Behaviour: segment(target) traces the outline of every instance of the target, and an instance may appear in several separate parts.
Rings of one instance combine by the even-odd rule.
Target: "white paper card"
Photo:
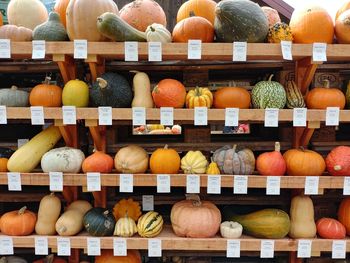
[[[48,255],[48,238],[46,237],[35,237],[35,255]]]
[[[120,182],[119,191],[122,192],[132,193],[133,191],[133,174],[120,174]]]
[[[327,44],[325,43],[313,43],[313,61],[317,62],[321,61],[319,62],[327,61]]]
[[[210,194],[221,194],[221,176],[219,175],[208,175],[207,182],[207,193]]]
[[[305,108],[294,108],[293,111],[293,126],[296,127],[306,127],[307,119],[307,109]]]
[[[154,196],[152,195],[142,195],[142,210],[145,211],[153,211],[154,209]]]
[[[10,39],[0,39],[0,58],[8,59],[11,58],[11,43]]]
[[[61,172],[50,172],[49,171],[50,191],[54,192],[58,192],[63,191],[63,173]]]
[[[99,125],[112,125],[112,107],[98,107],[99,119]]]
[[[133,62],[138,61],[138,42],[125,42],[125,47],[124,45],[125,53],[125,61],[129,61]]]
[[[31,115],[31,124],[34,125],[43,125],[45,124],[44,117],[44,111],[43,106],[32,106],[30,107]]]
[[[133,121],[133,126],[146,125],[146,109],[143,107],[133,107],[132,110],[133,114],[133,118],[132,123]]]
[[[76,123],[76,107],[74,106],[62,106],[62,110],[63,122],[64,125],[75,125]]]
[[[101,255],[101,249],[100,242],[100,238],[96,238],[88,237],[87,240],[87,252],[88,256],[97,256]]]
[[[29,139],[18,139],[17,142],[18,148],[19,148],[24,145],[28,142],[29,142]]]
[[[202,44],[201,40],[188,40],[188,59],[201,59]]]
[[[114,256],[127,256],[127,242],[125,238],[114,238],[113,241]]]
[[[240,175],[236,175],[234,176],[234,180],[233,193],[236,194],[247,194],[248,184],[248,176]]]
[[[279,109],[275,108],[266,108],[265,111],[265,119],[264,126],[267,127],[278,127],[279,113]]]
[[[101,177],[100,173],[96,172],[89,172],[85,175],[87,175],[87,191],[90,192],[96,192],[101,191]]]
[[[318,194],[319,182],[319,177],[317,176],[306,176],[305,179],[305,190],[304,194],[307,195],[316,195]]]
[[[153,62],[158,62],[162,61],[162,43],[160,42],[148,42],[148,61]]]
[[[200,176],[198,175],[187,175],[186,178],[186,193],[200,193]]]
[[[343,195],[350,195],[350,177],[344,177],[344,182],[343,191]]]
[[[292,53],[292,41],[286,41],[282,40],[281,43],[281,48],[284,61],[285,60],[293,60]]]
[[[227,240],[227,244],[226,255],[227,258],[240,258],[240,240]]]
[[[297,257],[300,258],[310,258],[311,256],[311,251],[312,241],[310,240],[299,240],[298,242],[298,246]]]
[[[333,240],[332,245],[332,259],[345,259],[346,257],[346,241],[344,240]]]
[[[13,243],[13,239],[10,237],[2,236],[4,237],[0,237],[0,255],[12,255],[14,254]]]
[[[157,177],[157,193],[170,193],[171,189],[170,175],[164,174],[158,174]]]
[[[22,191],[21,178],[21,174],[17,172],[9,172],[7,173],[8,181],[8,190],[11,191]]]
[[[247,43],[245,42],[234,42],[233,45],[233,61],[247,61]]]
[[[225,126],[230,127],[237,127],[239,122],[239,108],[226,108],[225,111]]]
[[[266,189],[266,195],[280,195],[280,189],[281,177],[279,176],[267,176]]]
[[[197,126],[206,126],[208,124],[207,117],[208,111],[207,107],[195,107],[194,112],[194,125]]]
[[[87,40],[74,40],[74,59],[87,59]]]
[[[261,243],[260,258],[273,258],[274,256],[274,240],[262,240]]]
[[[0,124],[7,124],[7,111],[6,106],[2,105],[0,105]]]
[[[58,238],[57,239],[57,255],[60,256],[70,256],[71,254],[71,249],[70,238],[64,238],[60,237]]]
[[[160,239],[153,239],[153,238],[148,240],[148,257],[161,257],[162,255],[162,243]]]
[[[339,117],[340,111],[339,107],[327,107],[326,114],[326,126],[338,126],[339,124]]]
[[[174,108],[172,107],[161,107],[160,110],[160,123],[161,125],[172,126],[174,121]]]
[[[46,48],[45,40],[33,40],[32,43],[32,59],[43,59],[45,58]]]

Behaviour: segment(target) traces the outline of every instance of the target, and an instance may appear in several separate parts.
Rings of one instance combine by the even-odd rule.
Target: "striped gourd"
[[[291,109],[294,108],[302,108],[306,107],[304,99],[302,94],[300,90],[294,81],[287,81],[285,88],[287,99],[286,106]]]
[[[163,219],[161,215],[157,212],[151,211],[141,216],[138,221],[137,228],[138,232],[141,237],[147,237],[149,238],[157,236],[162,230],[163,226]]]

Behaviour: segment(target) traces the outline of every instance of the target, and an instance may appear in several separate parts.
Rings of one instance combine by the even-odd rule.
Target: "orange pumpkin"
[[[112,170],[114,166],[114,162],[113,158],[109,155],[103,152],[99,151],[95,151],[92,155],[89,156],[83,161],[82,166],[82,171],[85,173],[89,172],[110,173]]]
[[[336,21],[335,24],[335,33],[338,43],[343,44],[349,44],[350,42],[350,10],[346,10],[348,11],[343,12]]]
[[[21,26],[11,25],[7,24],[0,27],[0,38],[3,39],[9,39],[12,41],[22,42],[25,41],[31,41],[32,39],[32,30]]]
[[[327,155],[326,159],[326,163],[327,169],[330,174],[334,176],[346,176],[350,175],[350,147],[346,146],[339,146],[335,148]]]
[[[338,221],[338,220],[330,218],[321,218],[316,222],[317,232],[320,237],[327,239],[344,239],[346,236],[346,230],[343,224]]]
[[[321,155],[314,151],[310,150],[306,150],[301,148],[302,149],[291,149],[285,152],[283,156],[286,162],[287,172],[288,176],[321,176],[325,170],[326,167],[324,159]]]
[[[34,231],[37,218],[36,219],[36,214],[28,210],[27,211],[27,207],[23,207],[19,210],[17,210],[5,213],[1,218],[0,223],[0,230],[3,234],[11,236],[23,236],[30,235]]]
[[[4,25],[3,24],[3,17],[1,13],[0,15],[0,26]]]
[[[272,152],[266,152],[259,155],[256,161],[256,167],[260,175],[270,175],[282,176],[285,174],[286,170],[286,164],[284,159],[281,153],[280,152],[280,143],[276,141],[275,146],[275,150]]]
[[[348,197],[342,200],[338,210],[338,220],[345,226],[347,235],[350,235],[350,197]]]
[[[295,43],[307,43],[322,42],[330,44],[333,42],[334,32],[334,25],[332,17],[329,14],[324,8],[317,6],[306,6],[295,10],[292,15],[290,22],[290,25],[294,40]]]
[[[148,26],[154,23],[160,24],[166,27],[167,23],[165,12],[162,8],[156,1],[152,0],[134,0],[134,1],[126,5],[121,9],[119,13],[121,18],[129,24],[140,31],[145,32]]]
[[[100,256],[95,257],[95,263],[141,263],[142,261],[141,256],[138,250],[128,250],[127,252],[127,256],[114,256],[113,254],[113,250],[102,250]]]
[[[183,84],[180,82],[176,80],[172,79],[164,79],[159,82],[157,86],[155,86],[152,92],[152,94],[153,100],[157,108],[158,107],[166,107],[183,108],[183,107],[185,103],[186,94],[186,90]]]
[[[247,109],[250,107],[251,97],[250,93],[245,89],[240,87],[225,87],[217,90],[214,94],[214,102],[213,104],[214,108],[218,108],[222,109],[227,108],[234,108]]]
[[[338,10],[335,17],[335,20],[337,20],[340,15],[346,11],[350,9],[350,1],[346,2],[345,2]]]
[[[60,17],[60,19],[63,25],[66,27],[66,10],[70,0],[56,0],[55,6],[54,7],[54,11],[58,13]]]
[[[29,100],[31,106],[57,107],[60,107],[62,104],[62,90],[59,86],[55,85],[51,85],[50,82],[51,78],[50,77],[46,77],[44,83],[36,86],[32,89],[30,93]]]
[[[152,153],[150,160],[150,168],[152,173],[155,174],[177,174],[180,168],[180,162],[181,160],[179,154],[173,149],[169,149],[167,144],[164,148],[162,148],[158,149]]]
[[[328,107],[339,107],[340,109],[344,109],[346,103],[346,99],[345,96],[341,90],[336,88],[330,88],[328,80],[324,80],[324,87],[317,87],[308,92],[307,96],[306,97],[306,103],[308,108],[311,109],[325,109]]]
[[[191,12],[195,13],[198,16],[202,17],[206,19],[213,25],[214,25],[215,16],[215,12],[216,2],[212,0],[190,0],[182,4],[177,13],[177,23],[178,23],[182,20],[189,17]]]
[[[7,169],[8,158],[0,158],[0,172],[5,172],[9,171]]]

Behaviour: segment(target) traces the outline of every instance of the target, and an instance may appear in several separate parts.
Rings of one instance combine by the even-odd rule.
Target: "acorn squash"
[[[96,207],[91,209],[84,215],[83,222],[84,226],[88,233],[93,236],[109,236],[113,235],[116,222],[114,217],[111,211],[108,210],[100,207]]]

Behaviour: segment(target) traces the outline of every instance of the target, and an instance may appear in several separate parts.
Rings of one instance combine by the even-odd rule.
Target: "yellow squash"
[[[191,90],[187,93],[186,100],[186,108],[204,107],[211,108],[211,107],[213,103],[213,95],[209,89],[207,88],[202,88],[198,87],[196,88]]]
[[[181,160],[181,168],[184,172],[186,174],[201,174],[205,173],[208,165],[208,162],[205,156],[199,151],[189,151]]]
[[[220,175],[220,171],[216,162],[212,161],[211,162],[208,167],[206,171],[207,174],[212,175]]]

